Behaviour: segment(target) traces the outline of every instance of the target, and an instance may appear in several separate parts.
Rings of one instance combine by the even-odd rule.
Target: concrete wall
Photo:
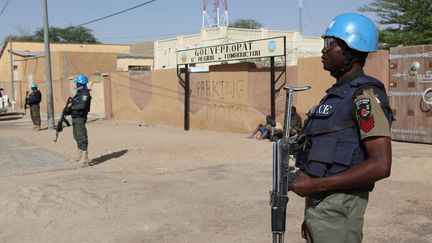
[[[270,114],[270,74],[268,69],[260,69],[249,63],[241,63],[237,64],[229,64],[210,67],[210,72],[198,73],[190,73],[190,88],[191,92],[190,103],[190,129],[203,129],[238,132],[248,132],[254,130],[259,123],[264,123],[266,115]],[[157,70],[150,73],[142,74],[120,73],[112,73],[106,83],[110,83],[111,92],[111,98],[107,98],[108,103],[105,107],[113,107],[106,110],[106,115],[115,119],[142,121],[149,124],[158,124],[182,127],[184,122],[184,91],[179,82],[175,69]],[[280,78],[277,86],[281,86],[287,80],[295,85],[296,68],[290,67]],[[285,104],[285,92],[280,92],[277,101],[277,116],[282,120]],[[281,70],[276,71],[276,78],[280,74]]]
[[[183,106],[179,99],[178,81],[175,69],[160,71],[154,71],[150,74],[137,74],[125,72],[123,73],[112,73],[104,82],[110,82],[111,98],[107,98],[106,111],[108,117],[111,116],[115,119],[126,120],[143,121],[149,124],[158,124],[176,126],[182,126],[183,116]],[[112,109],[107,109],[110,105]]]
[[[190,88],[192,92],[190,100],[190,129],[203,129],[238,132],[250,132],[260,123],[264,123],[266,115],[270,114],[270,75],[268,69],[258,69],[253,65],[243,63],[227,65],[212,66],[210,72],[198,73],[192,73],[190,77]],[[113,110],[106,110],[108,117],[112,116],[114,119],[143,121],[150,124],[159,124],[183,127],[184,114],[184,91],[179,82],[175,69],[156,70],[148,74],[112,73],[110,79],[112,100],[109,105]],[[281,75],[278,86],[282,85],[286,79],[295,86],[295,79],[296,69],[292,67],[287,69],[287,75]],[[285,103],[285,92],[280,92],[277,101],[277,115],[282,121]],[[276,78],[282,72],[277,71]]]

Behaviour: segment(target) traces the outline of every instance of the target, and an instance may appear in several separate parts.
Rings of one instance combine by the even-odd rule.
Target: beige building
[[[177,51],[187,49],[231,43],[252,40],[285,36],[286,40],[287,65],[290,66],[296,65],[299,58],[316,56],[320,56],[323,43],[322,39],[319,37],[310,37],[302,36],[296,31],[287,31],[269,30],[264,28],[258,29],[251,29],[233,28],[224,26],[213,28],[203,28],[199,34],[179,36],[175,38],[163,40],[158,40],[154,42],[154,69],[161,69],[176,68]],[[197,66],[207,66],[210,64],[197,64]]]
[[[146,42],[141,42],[131,45],[129,52],[125,53],[117,53],[117,72],[138,71],[150,71],[154,69],[153,67],[154,49],[154,45],[153,41],[144,41]]]
[[[100,75],[104,73],[110,73],[117,70],[117,53],[126,53],[130,51],[130,45],[81,44],[58,44],[54,43],[50,45],[51,55],[51,66],[54,107],[57,111],[63,107],[66,99],[74,93],[71,77],[80,74],[84,74],[90,76],[90,84],[96,96],[103,97],[103,90],[98,92],[99,87],[102,87]],[[12,42],[12,59],[9,51],[11,47],[9,42],[5,42],[0,54],[0,85],[10,97],[11,101],[15,100],[14,106],[22,108],[26,92],[32,83],[37,83],[42,94],[46,94],[45,60],[44,49],[44,43],[24,42]],[[103,113],[103,100],[100,107],[96,105],[91,109],[98,113]],[[11,69],[13,69],[14,94],[11,94]],[[46,111],[46,106],[41,106],[42,111]]]

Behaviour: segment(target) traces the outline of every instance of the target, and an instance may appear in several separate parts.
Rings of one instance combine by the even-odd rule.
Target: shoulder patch
[[[374,120],[374,117],[371,111],[371,102],[369,98],[362,98],[355,101],[355,107],[357,115],[357,116],[359,120],[359,124],[362,131],[367,132],[371,131],[375,124]]]

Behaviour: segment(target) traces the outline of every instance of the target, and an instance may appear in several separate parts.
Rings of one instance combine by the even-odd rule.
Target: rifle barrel
[[[273,243],[283,243],[284,241],[284,234],[282,233],[273,233]]]

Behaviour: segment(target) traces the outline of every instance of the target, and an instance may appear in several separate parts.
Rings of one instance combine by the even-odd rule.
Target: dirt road
[[[30,125],[24,122],[5,125],[0,123],[0,141],[12,141],[7,149],[1,150],[0,165],[3,171],[0,177],[0,242],[206,242],[271,242],[269,195],[272,173],[272,143],[245,138],[248,134],[238,134],[207,131],[184,131],[180,128],[145,126],[138,126],[138,122],[99,121],[88,124],[90,141],[89,156],[94,159],[95,166],[77,170],[67,163],[75,149],[71,128],[66,128],[57,142],[53,144],[54,132],[50,130],[35,132],[29,131]],[[364,242],[432,242],[432,150],[430,145],[393,142],[393,165],[391,177],[379,182],[371,195],[365,221]],[[302,221],[303,199],[291,194],[288,208],[286,242],[304,242],[300,237],[300,225]]]

